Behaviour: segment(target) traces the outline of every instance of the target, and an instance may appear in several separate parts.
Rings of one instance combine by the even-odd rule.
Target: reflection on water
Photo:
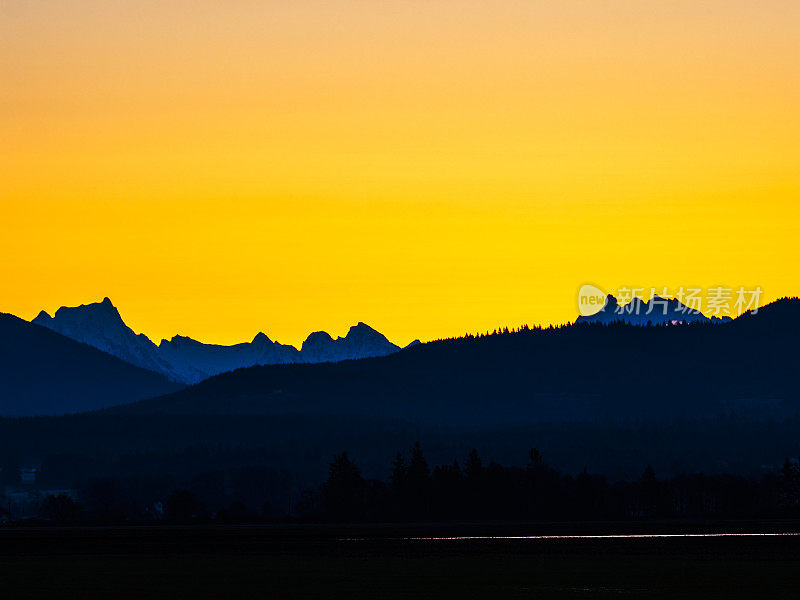
[[[418,536],[383,538],[388,540],[403,541],[459,541],[482,540],[525,540],[604,539],[666,538],[693,538],[698,537],[702,538],[717,537],[767,537],[800,536],[800,532],[785,532],[781,533],[714,533],[644,534],[568,535],[538,535],[516,536]],[[366,541],[372,540],[376,538],[358,537],[339,538],[343,541]]]

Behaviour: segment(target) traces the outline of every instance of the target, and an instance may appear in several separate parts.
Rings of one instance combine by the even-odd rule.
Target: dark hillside
[[[49,415],[87,411],[147,398],[174,391],[182,387],[159,374],[132,365],[94,348],[8,314],[0,314],[0,416]]]
[[[357,414],[407,419],[429,424],[466,425],[512,424],[521,422],[673,417],[704,418],[732,411],[754,412],[763,416],[794,414],[800,405],[797,389],[798,355],[796,341],[800,332],[800,299],[783,299],[727,324],[698,324],[642,327],[619,324],[584,324],[441,341],[415,346],[391,356],[339,363],[253,367],[221,375],[173,394],[113,409],[113,413],[230,414]]]

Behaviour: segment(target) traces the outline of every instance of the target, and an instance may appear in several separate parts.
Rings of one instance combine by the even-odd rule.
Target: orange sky
[[[299,0],[289,1],[2,1],[0,11],[0,310],[31,319],[39,311],[111,297],[130,326],[156,340],[179,333],[210,342],[229,343],[250,339],[259,329],[281,342],[298,344],[313,329],[341,335],[362,319],[400,343],[524,323],[561,322],[575,318],[575,291],[587,281],[611,290],[621,286],[761,285],[767,299],[798,293],[797,266],[800,261],[800,3],[793,0],[616,2]]]

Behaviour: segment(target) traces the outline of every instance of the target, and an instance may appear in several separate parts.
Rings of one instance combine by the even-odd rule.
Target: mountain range
[[[362,322],[350,328],[346,336],[334,339],[324,331],[311,333],[299,349],[273,341],[263,333],[257,334],[252,341],[228,346],[203,343],[188,337],[177,335],[156,345],[145,334],[136,334],[125,323],[110,299],[106,297],[101,302],[71,307],[60,307],[52,317],[44,310],[31,322],[99,349],[132,364],[161,374],[176,382],[192,384],[217,374],[255,365],[330,362],[386,355],[398,351],[400,347],[392,343],[380,333]]]
[[[474,336],[425,344],[414,341],[406,353],[363,322],[351,327],[346,336],[335,339],[323,331],[310,334],[299,349],[279,343],[260,333],[249,342],[227,346],[207,344],[179,335],[156,344],[142,334],[133,333],[110,300],[58,310],[53,317],[42,311],[31,323],[4,314],[0,331],[4,360],[0,365],[0,415],[64,414],[146,400],[129,410],[249,414],[322,414],[332,412],[448,423],[508,422],[517,419],[569,419],[594,414],[652,414],[654,403],[640,403],[638,387],[648,386],[660,373],[651,362],[676,359],[683,349],[672,348],[673,356],[664,355],[664,340],[683,339],[687,346],[717,352],[720,340],[727,340],[748,321],[742,317],[731,322],[688,312],[678,300],[635,301],[621,309],[615,297],[608,296],[604,310],[590,317],[580,317],[571,325],[547,329],[535,328],[515,337]],[[701,363],[676,361],[671,371],[701,387],[718,399],[703,410],[719,410],[721,389],[740,397],[742,390],[757,384],[752,397],[763,397],[763,388],[787,381],[782,372],[773,377],[754,374],[732,390],[729,384],[752,370],[749,363],[740,364],[726,379],[701,371]],[[768,314],[785,313],[786,323],[775,340],[780,341],[800,320],[792,299],[761,309]],[[747,338],[733,343],[756,345],[763,359],[775,346],[772,340]],[[775,356],[763,368],[767,375],[791,355],[791,349]],[[682,398],[659,404],[658,410],[680,413]],[[721,373],[738,362],[733,358],[718,367]],[[660,382],[660,390],[672,387],[673,379]],[[623,391],[611,394],[623,380],[627,382]],[[781,401],[787,400],[787,389],[780,388]],[[755,323],[774,322],[759,315]],[[777,345],[786,351],[789,341]],[[703,404],[694,400],[693,411]]]
[[[730,321],[730,317],[707,317],[697,310],[688,307],[675,298],[669,299],[654,295],[649,302],[635,296],[628,304],[621,305],[615,296],[608,294],[603,309],[592,315],[580,316],[576,319],[576,323],[602,323],[606,324],[620,322],[638,326],[655,325],[661,325],[667,323],[686,323],[701,322],[705,323]]]
[[[577,471],[589,464],[633,478],[647,462],[676,474],[701,468],[746,473],[797,454],[796,430],[800,419],[797,340],[800,335],[800,299],[785,298],[728,322],[717,319],[675,319],[639,327],[628,321],[579,320],[568,325],[438,340],[379,357],[310,364],[297,361],[297,354],[322,351],[334,341],[330,336],[311,336],[289,364],[253,366],[220,373],[188,387],[51,330],[9,315],[0,315],[0,414],[4,417],[82,412],[77,415],[20,419],[0,418],[0,460],[42,461],[42,473],[67,470],[72,481],[157,470],[174,475],[190,463],[197,472],[212,469],[208,452],[219,447],[216,465],[269,464],[312,482],[324,477],[332,453],[351,450],[368,472],[381,473],[396,451],[422,438],[427,452],[438,461],[466,455],[473,446],[498,461],[524,457],[531,446],[544,447],[556,463]],[[162,352],[154,355],[175,370],[189,365],[198,371],[239,365],[249,351],[284,352],[263,334],[251,342],[230,347],[206,345],[180,336],[155,347],[184,347],[185,364]],[[358,342],[361,326],[337,344],[343,355],[368,351]],[[95,344],[109,336],[94,321]],[[102,308],[112,318],[118,314],[109,300]],[[141,341],[148,354],[152,347],[134,333],[129,342]],[[219,356],[234,357],[224,365]]]
[[[524,329],[517,332],[430,342],[390,356],[338,363],[259,366],[223,374],[167,396],[109,410],[115,414],[293,414],[316,415],[331,413],[402,419],[432,426],[487,427],[520,423],[634,419],[711,418],[732,410],[771,414],[797,414],[800,409],[800,393],[797,386],[797,340],[800,333],[800,299],[783,299],[725,323],[720,320],[638,327],[622,321],[610,324],[582,322],[559,327]]]

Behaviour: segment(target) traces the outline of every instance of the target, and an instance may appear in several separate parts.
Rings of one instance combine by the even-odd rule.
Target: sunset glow
[[[762,286],[765,301],[798,293],[800,194],[800,2],[786,0],[641,2],[433,1],[157,2],[4,0],[0,7],[0,310],[30,319],[40,311],[111,298],[130,327],[156,340],[179,333],[212,343],[244,342],[261,330],[280,342],[298,344],[314,329],[342,335],[357,321],[367,322],[398,344],[528,323],[561,323],[576,318],[576,290],[587,281],[609,291],[619,286]]]

